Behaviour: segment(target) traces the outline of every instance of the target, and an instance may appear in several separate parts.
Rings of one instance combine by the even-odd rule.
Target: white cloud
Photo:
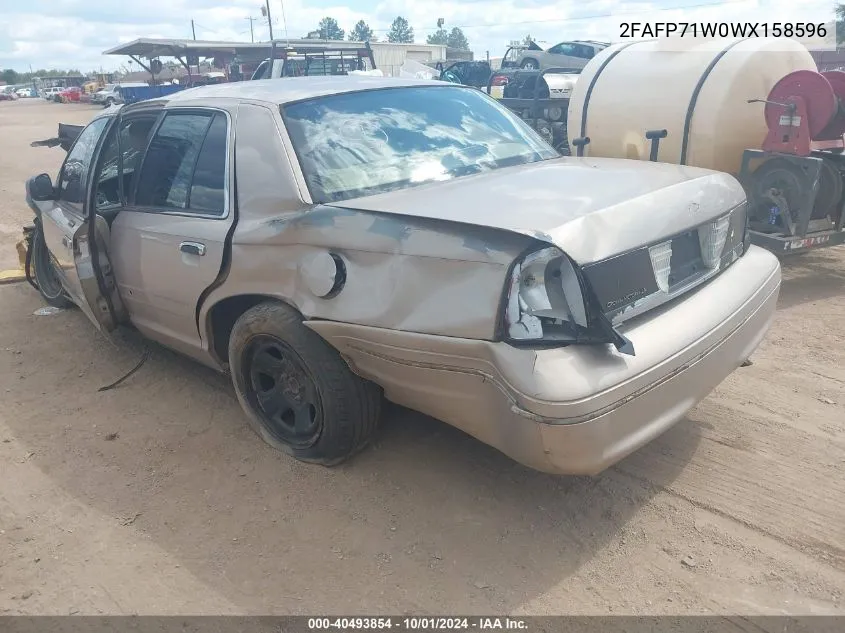
[[[434,0],[414,2],[407,0],[383,0],[375,5],[364,0],[319,1],[284,0],[289,35],[296,38],[314,29],[323,16],[333,16],[347,32],[360,19],[364,19],[382,38],[396,15],[405,16],[415,29],[417,42],[425,42],[425,35],[435,29],[437,18],[444,18],[447,28],[462,26],[476,55],[501,56],[509,41],[529,34],[549,46],[559,41],[574,38],[619,40],[621,21],[653,22],[658,21],[830,21],[834,4],[829,0],[725,0],[719,3],[706,0],[655,0],[648,2],[597,0],[588,3],[579,0]],[[102,51],[139,37],[191,38],[191,20],[195,20],[197,39],[249,41],[249,15],[259,18],[255,23],[256,39],[267,39],[266,23],[260,21],[260,0],[144,0],[138,3],[109,0],[0,0],[0,68],[76,67],[84,71],[98,68],[113,69],[126,62],[126,58],[102,56]],[[281,0],[271,0],[275,36],[283,36]],[[659,12],[658,7],[676,7],[680,5],[701,5]]]

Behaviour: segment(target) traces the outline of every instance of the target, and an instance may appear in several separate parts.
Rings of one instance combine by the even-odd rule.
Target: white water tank
[[[584,156],[609,157],[648,160],[652,143],[645,136],[647,131],[666,129],[669,135],[660,141],[657,161],[703,167],[735,174],[739,171],[743,150],[759,148],[767,135],[762,103],[746,103],[750,99],[765,99],[776,82],[788,73],[798,70],[816,70],[816,64],[806,47],[792,40],[758,38],[728,41],[684,40],[684,51],[677,39],[664,38],[612,45],[593,58],[583,70],[572,94],[568,114],[568,138],[589,137],[590,143],[584,147]]]

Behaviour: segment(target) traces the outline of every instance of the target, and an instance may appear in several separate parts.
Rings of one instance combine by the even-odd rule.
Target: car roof
[[[431,80],[364,76],[344,75],[342,76],[322,76],[269,79],[227,83],[191,88],[168,95],[165,99],[168,103],[212,99],[227,99],[261,101],[275,105],[279,105],[312,98],[337,94],[389,88],[424,86],[456,86],[441,81]]]

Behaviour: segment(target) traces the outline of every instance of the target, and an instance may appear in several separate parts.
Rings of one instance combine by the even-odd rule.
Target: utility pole
[[[255,43],[254,42],[254,36],[253,23],[256,18],[252,17],[250,17],[244,18],[250,21],[250,28],[251,42]]]
[[[273,41],[272,19],[269,4],[269,0],[265,0],[265,5],[261,9],[262,15],[266,17],[268,22],[270,40]]]
[[[194,20],[192,18],[191,22],[191,26],[192,30],[193,40],[196,40],[196,38]]]

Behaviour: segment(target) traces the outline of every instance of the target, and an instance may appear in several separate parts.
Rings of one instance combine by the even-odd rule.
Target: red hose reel
[[[799,70],[787,75],[777,82],[767,97],[764,114],[768,129],[768,134],[762,146],[763,150],[803,156],[808,156],[813,149],[828,149],[845,147],[845,72],[841,71],[816,72],[807,70]]]

